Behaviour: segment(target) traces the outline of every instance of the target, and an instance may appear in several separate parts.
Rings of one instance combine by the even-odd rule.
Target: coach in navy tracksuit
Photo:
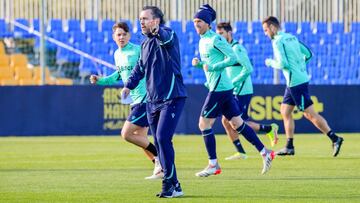
[[[140,19],[142,33],[147,37],[142,44],[141,55],[138,63],[134,68],[131,75],[125,85],[123,93],[128,94],[130,89],[134,89],[142,78],[146,77],[147,101],[147,115],[151,131],[154,136],[156,146],[159,153],[160,162],[164,171],[164,178],[162,184],[162,192],[156,195],[160,197],[176,197],[184,195],[178,182],[174,160],[175,155],[172,140],[173,135],[185,103],[185,99],[187,96],[181,73],[181,68],[179,42],[176,33],[169,28],[164,26],[163,13],[159,8],[152,6],[145,6],[141,12]]]

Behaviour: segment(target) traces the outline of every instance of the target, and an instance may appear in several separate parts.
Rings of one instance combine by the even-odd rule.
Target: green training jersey
[[[236,57],[229,43],[221,36],[217,34],[212,30],[208,30],[207,32],[200,36],[199,47],[201,62],[197,66],[198,68],[202,68],[204,63],[208,65],[208,71],[205,71],[205,74],[207,82],[207,87],[210,89],[208,90],[217,92],[230,90],[234,88],[231,81],[223,69],[236,63]]]
[[[299,85],[305,83],[309,81],[309,79],[306,68],[306,63],[311,59],[312,55],[311,51],[294,36],[290,34],[282,32],[278,32],[274,37],[272,43],[274,54],[274,59],[270,61],[270,66],[277,69],[282,69],[285,78],[287,82],[287,86],[291,87]]]
[[[253,94],[253,87],[251,79],[251,74],[253,70],[253,67],[251,63],[246,50],[242,45],[237,42],[233,40],[231,43],[232,48],[235,54],[238,63],[233,66],[226,68],[226,73],[231,80],[234,86],[234,90],[233,94],[236,95],[242,95]]]
[[[118,70],[109,76],[100,78],[96,84],[103,85],[112,85],[117,83],[121,78],[125,84],[131,73],[132,70],[136,64],[139,58],[141,49],[140,46],[133,44],[129,42],[125,47],[117,49],[114,54],[115,64]],[[146,93],[145,78],[141,80],[136,88],[130,91],[130,95],[133,102],[132,104],[137,104],[145,101]]]

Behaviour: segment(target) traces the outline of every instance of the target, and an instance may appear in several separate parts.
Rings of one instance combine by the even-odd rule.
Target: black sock
[[[262,132],[269,133],[272,129],[271,125],[267,125],[259,124],[260,127],[259,132]]]
[[[331,139],[333,143],[337,141],[338,140],[338,136],[331,130],[327,133],[327,136]]]
[[[287,141],[286,148],[291,149],[293,149],[294,148],[293,143],[293,138],[288,138]]]
[[[238,152],[245,154],[246,154],[246,153],[243,148],[241,144],[239,139],[238,139],[234,141],[233,142],[233,143],[235,146]]]
[[[148,146],[146,147],[146,151],[147,150],[153,154],[155,156],[159,155],[157,153],[156,147],[150,142]]]

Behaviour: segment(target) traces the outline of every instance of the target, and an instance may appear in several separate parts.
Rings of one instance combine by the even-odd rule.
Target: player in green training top
[[[159,179],[163,177],[161,166],[157,156],[157,152],[156,148],[148,139],[147,132],[148,134],[148,123],[146,113],[146,106],[145,99],[146,95],[145,82],[143,79],[136,88],[129,93],[133,102],[131,105],[131,112],[123,126],[121,133],[122,137],[127,141],[144,149],[146,155],[152,160],[155,165],[153,175],[145,178],[148,179]],[[100,77],[96,75],[91,75],[90,80],[92,84],[105,85],[112,85],[117,83],[121,79],[126,82],[138,60],[140,55],[140,46],[133,44],[129,42],[130,36],[128,24],[121,22],[115,24],[112,29],[113,31],[113,39],[119,47],[114,53],[114,57],[117,69],[114,73],[106,77]]]
[[[311,51],[294,36],[290,34],[282,32],[278,19],[272,16],[265,19],[262,23],[265,34],[271,39],[274,53],[274,59],[265,59],[265,65],[277,69],[281,69],[285,77],[287,86],[285,92],[283,101],[281,105],[281,114],[283,118],[287,142],[286,147],[276,153],[279,155],[294,155],[295,153],[293,142],[295,124],[292,116],[295,106],[304,113],[305,118],[306,118],[323,133],[327,135],[331,140],[333,144],[333,156],[336,157],[340,151],[341,146],[344,139],[336,135],[331,129],[324,118],[315,111],[313,107],[313,103],[308,92],[308,85],[309,79],[306,68],[306,63],[311,59],[312,55]]]
[[[204,70],[209,90],[209,92],[203,106],[199,120],[199,127],[202,133],[208,154],[209,162],[206,168],[195,175],[199,177],[207,177],[211,175],[216,175],[221,173],[221,169],[218,163],[216,152],[216,142],[214,133],[212,127],[217,117],[223,115],[229,122],[231,127],[246,138],[249,142],[253,144],[260,153],[263,158],[263,167],[262,174],[266,173],[270,168],[274,156],[274,152],[265,148],[263,144],[257,136],[253,129],[244,122],[240,116],[240,111],[233,95],[233,86],[232,82],[223,69],[232,66],[237,63],[236,57],[229,43],[221,36],[210,29],[211,22],[215,20],[216,16],[216,12],[207,4],[200,7],[193,20],[195,29],[200,36],[199,49],[201,60],[194,58],[192,62],[193,66],[200,68]]]
[[[259,124],[249,120],[248,110],[253,93],[253,88],[251,79],[251,75],[253,68],[247,53],[246,49],[238,42],[233,39],[232,32],[232,28],[229,22],[224,22],[217,24],[216,32],[224,37],[231,46],[235,54],[238,63],[233,66],[229,67],[225,69],[227,75],[233,83],[234,87],[233,94],[238,105],[240,110],[242,119],[256,132],[264,132],[269,137],[272,147],[276,144],[278,139],[277,135],[278,127],[275,123],[268,125]],[[248,158],[240,142],[238,133],[233,129],[231,127],[227,119],[223,115],[222,119],[222,123],[225,129],[227,134],[235,146],[238,152],[231,156],[226,158],[226,160],[244,159]]]

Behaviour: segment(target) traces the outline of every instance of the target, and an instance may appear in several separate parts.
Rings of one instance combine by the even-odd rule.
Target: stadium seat
[[[34,36],[26,30],[23,29],[15,25],[14,26],[14,37],[17,38],[30,38]],[[30,28],[29,23],[30,22],[26,19],[22,18],[18,18],[14,20],[16,21],[15,22],[19,23],[20,24],[29,28]]]
[[[3,55],[7,54],[6,53],[5,44],[1,42],[0,43],[0,56]]]
[[[354,33],[359,33],[360,31],[360,22],[352,22],[351,25],[351,32]]]
[[[32,71],[26,67],[15,67],[15,78],[16,80],[25,79],[32,79]]]
[[[73,80],[66,78],[56,78],[55,80],[55,84],[58,85],[73,85]]]
[[[243,37],[243,42],[241,43],[246,44],[252,45],[255,44],[255,35],[251,34],[244,34]]]
[[[0,79],[0,84],[3,86],[14,86],[18,85],[18,81],[14,79],[2,79],[1,81]]]
[[[29,79],[20,79],[18,80],[18,84],[22,86],[29,86],[40,85],[37,83],[39,82],[31,78]]]
[[[13,69],[12,69],[9,67],[2,67],[4,68],[0,68],[0,80],[9,79],[14,79],[14,73]]]
[[[67,22],[67,27],[66,31],[69,32],[73,32],[73,31],[77,32],[81,32],[80,20],[76,19],[69,19]]]
[[[88,54],[90,54],[92,52],[92,48],[90,43],[84,42],[77,42],[76,44],[75,42],[75,46],[74,44],[75,48],[76,48]]]
[[[326,22],[317,22],[316,25],[316,33],[319,34],[328,33],[327,29],[327,25],[328,26]]]
[[[79,74],[81,78],[81,83],[84,83],[85,76],[86,77],[92,74],[100,74],[99,68],[97,67],[98,65],[94,62],[84,57],[81,57],[80,62],[79,69],[80,73]]]
[[[87,39],[87,37],[85,33],[80,31],[71,31],[70,33],[69,31],[70,37],[69,41],[73,46],[73,44],[78,43],[86,43]]]
[[[0,19],[0,38],[13,37],[13,32],[10,32],[8,28],[8,26],[4,19]]]
[[[331,29],[333,34],[338,33],[342,33],[340,34],[344,33],[344,23],[340,22],[333,22],[331,25]]]
[[[10,59],[8,55],[0,54],[0,69],[4,67],[9,67],[10,65]]]
[[[48,22],[47,32],[63,32],[63,28],[62,21],[61,19],[50,19]]]
[[[87,19],[83,22],[85,23],[84,27],[84,31],[86,32],[91,31],[99,31],[98,26],[98,21],[96,20]]]
[[[66,44],[69,44],[70,33],[61,31],[55,31],[51,33],[50,36],[57,40]]]
[[[186,33],[192,32],[196,32],[194,26],[193,22],[191,20],[187,20],[189,21],[186,21],[185,32]]]
[[[234,32],[235,33],[248,33],[248,23],[244,21],[236,21],[235,24],[234,29],[235,27]]]
[[[90,43],[99,43],[99,42],[103,43],[104,41],[104,34],[102,32],[90,31],[88,32],[87,33],[87,41]]]
[[[105,19],[107,20],[103,20],[101,26],[102,24],[101,29],[103,31],[112,31],[112,28],[115,23],[115,21],[113,20],[109,20]]]
[[[312,33],[311,25],[310,22],[305,22],[307,21],[303,22],[302,21],[301,26],[300,33]]]
[[[181,35],[182,33],[182,25],[181,21],[171,20],[169,22],[169,27],[173,29],[177,35]]]
[[[285,29],[285,31],[293,34],[296,34],[298,29],[298,24],[294,22],[286,22],[284,23]]]
[[[56,54],[56,63],[60,65],[62,64],[69,63],[80,63],[80,56],[77,54],[67,49],[59,47]]]
[[[105,55],[109,55],[109,48],[108,44],[100,43],[93,43],[92,46],[92,54],[95,55],[100,55],[98,54]]]
[[[332,34],[324,33],[326,34],[320,34],[320,36],[322,40],[323,44],[336,44],[336,35]]]
[[[33,79],[37,81],[37,84],[41,84],[41,68],[39,67],[35,67],[33,70]],[[52,85],[56,83],[55,82],[54,78],[52,78],[51,74],[48,68],[45,68],[45,80],[46,84]]]
[[[10,56],[10,67],[12,67],[13,68],[22,66],[23,67],[27,67],[28,61],[27,56],[23,54],[13,54],[11,55]]]
[[[259,21],[254,21],[251,23],[252,33],[263,33],[262,23]]]
[[[38,19],[33,19],[32,22],[32,28],[35,30],[40,32],[40,20]]]

